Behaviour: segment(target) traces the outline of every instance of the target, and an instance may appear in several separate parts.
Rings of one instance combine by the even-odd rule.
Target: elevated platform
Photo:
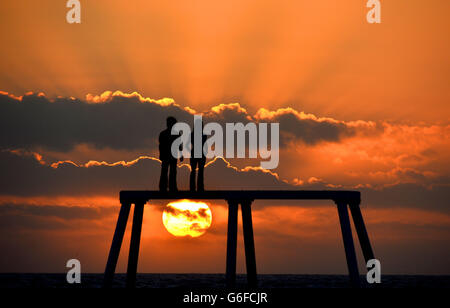
[[[104,287],[111,287],[119,254],[132,203],[134,206],[134,212],[127,271],[127,287],[135,287],[141,232],[144,207],[151,200],[177,200],[181,199],[202,200],[213,200],[218,199],[228,201],[228,219],[226,269],[226,287],[234,287],[236,279],[237,224],[239,204],[241,207],[247,275],[249,287],[257,287],[256,261],[252,217],[252,201],[260,200],[332,200],[337,206],[339,219],[345,252],[350,279],[353,286],[359,287],[359,274],[348,210],[350,210],[365,260],[374,259],[374,255],[365,226],[360,208],[361,194],[357,191],[330,190],[213,190],[198,192],[186,191],[165,192],[154,190],[146,191],[120,191],[120,197],[121,207],[105,270]]]
[[[331,200],[336,201],[341,200],[351,202],[360,202],[360,191],[320,190],[322,191],[314,190],[211,190],[199,192],[193,191],[182,191],[168,192],[153,190],[147,191],[120,191],[120,198],[121,202],[130,202],[132,203],[158,199],[163,199],[172,200],[176,199],[211,200],[217,199],[226,200],[242,200],[246,199],[255,200],[259,199],[274,200]]]

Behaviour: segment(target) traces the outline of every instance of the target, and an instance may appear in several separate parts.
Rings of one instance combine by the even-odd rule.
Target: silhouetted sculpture
[[[190,164],[191,168],[190,179],[190,190],[195,192],[196,188],[196,169],[198,166],[197,187],[197,191],[204,191],[204,168],[206,161],[206,157],[203,151],[203,147],[206,141],[207,136],[201,133],[202,138],[201,147],[201,157],[197,159],[194,155],[195,153],[194,149],[195,145],[195,133],[196,127],[200,127],[199,131],[203,132],[203,127],[201,119],[196,119],[194,124],[194,128],[191,134],[191,153]]]
[[[177,158],[173,157],[171,150],[172,143],[180,136],[178,135],[172,135],[171,132],[172,128],[178,121],[173,117],[168,117],[166,121],[168,127],[160,133],[159,138],[159,148],[161,164],[161,173],[159,185],[159,189],[162,191],[167,191],[167,185],[170,191],[177,191],[176,174],[177,176]],[[183,157],[181,157],[179,161],[183,161]]]
[[[366,263],[370,260],[375,258],[360,208],[361,193],[357,191],[303,190],[221,190],[197,192],[185,191],[172,192],[168,195],[165,191],[120,191],[120,198],[121,206],[105,270],[104,287],[111,287],[132,204],[134,204],[134,210],[126,279],[126,287],[135,287],[139,252],[144,206],[150,205],[149,200],[165,200],[169,199],[176,200],[185,199],[208,200],[219,199],[228,201],[228,217],[226,263],[226,283],[228,287],[236,287],[236,271],[238,224],[238,209],[241,205],[243,238],[244,242],[248,287],[257,288],[257,282],[256,259],[252,217],[252,201],[257,200],[332,200],[336,203],[337,207],[350,281],[354,287],[360,286],[360,279],[352,232],[349,209]]]

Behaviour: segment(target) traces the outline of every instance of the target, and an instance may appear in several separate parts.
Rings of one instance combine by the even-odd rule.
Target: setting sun
[[[207,204],[203,202],[196,202],[185,199],[178,201],[169,203],[164,210],[163,215],[163,223],[168,232],[175,236],[180,237],[185,236],[198,237],[204,234],[211,225],[212,219],[211,211]]]

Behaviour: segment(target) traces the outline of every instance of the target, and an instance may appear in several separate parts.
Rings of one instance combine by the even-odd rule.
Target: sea
[[[102,288],[103,274],[81,274],[81,284],[68,284],[65,273],[1,273],[0,277],[0,288]],[[142,273],[137,275],[136,288],[215,288],[219,289],[225,287],[225,274],[148,274]],[[258,274],[258,288],[351,288],[348,275],[310,275],[288,274]],[[361,276],[362,287],[367,288],[450,288],[450,275],[382,275],[380,284],[368,284],[365,276]],[[126,274],[116,274],[113,283],[113,288],[125,288]],[[245,274],[237,274],[236,288],[245,288],[247,283]]]

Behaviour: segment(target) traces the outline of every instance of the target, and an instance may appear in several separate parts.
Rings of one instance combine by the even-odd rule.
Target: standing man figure
[[[167,128],[160,133],[159,138],[159,148],[161,164],[161,172],[159,186],[160,191],[167,191],[167,187],[169,187],[169,191],[177,191],[176,174],[177,176],[177,163],[178,159],[172,155],[171,150],[172,143],[180,136],[178,135],[172,135],[171,132],[172,128],[178,121],[173,117],[169,116],[166,120]],[[183,157],[181,157],[179,161],[183,161]]]

